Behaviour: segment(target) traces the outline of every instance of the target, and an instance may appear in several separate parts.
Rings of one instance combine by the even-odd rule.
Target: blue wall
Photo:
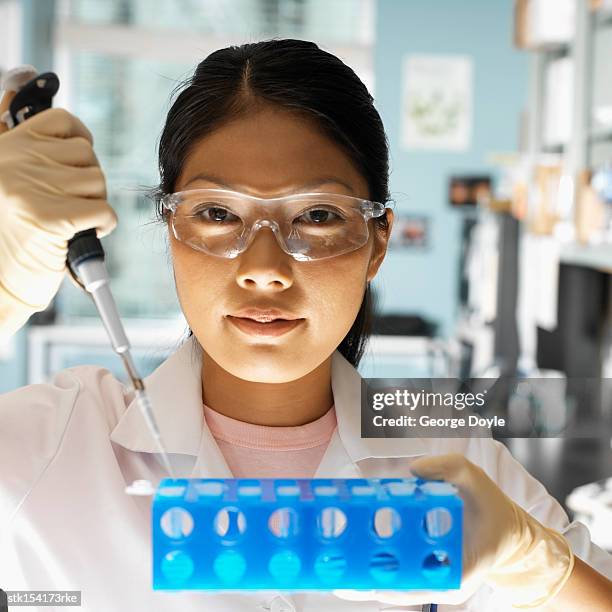
[[[400,192],[404,202],[397,204],[396,212],[423,214],[430,218],[430,248],[424,252],[390,250],[376,280],[382,310],[420,314],[439,322],[442,335],[451,334],[457,311],[458,269],[461,211],[450,210],[446,202],[447,178],[454,172],[487,171],[486,156],[491,152],[516,150],[518,146],[520,112],[527,102],[527,56],[512,47],[513,0],[378,0],[375,67],[376,81],[376,104],[385,125],[391,146],[391,192]],[[405,151],[400,148],[401,67],[404,56],[411,53],[451,54],[470,55],[473,59],[474,93],[472,146],[469,151],[459,152]]]

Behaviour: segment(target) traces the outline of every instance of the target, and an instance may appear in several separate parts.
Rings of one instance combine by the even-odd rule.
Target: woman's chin
[[[304,359],[304,355],[313,355],[314,351],[308,351],[307,346],[303,344],[299,346],[291,345],[255,344],[245,345],[238,350],[233,350],[218,362],[225,370],[234,376],[243,380],[262,383],[281,383],[293,381],[306,375],[316,367],[316,363],[312,364],[309,360]]]
[[[234,365],[232,373],[242,379],[253,382],[268,383],[283,383],[298,379],[307,374],[300,365],[295,363],[288,368],[287,362],[295,361],[295,357],[281,354],[274,356],[262,354],[260,351],[254,351],[251,355],[251,359],[243,363]]]

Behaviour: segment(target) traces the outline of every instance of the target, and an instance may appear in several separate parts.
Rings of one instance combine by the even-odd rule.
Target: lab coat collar
[[[192,335],[151,374],[144,378],[144,384],[167,452],[197,456],[204,424],[201,388],[201,369],[202,357],[200,348]],[[132,451],[155,453],[157,449],[145,422],[136,398],[132,400],[111,433],[110,439]]]
[[[215,442],[203,416],[201,385],[202,351],[193,335],[151,374],[144,381],[167,452],[190,455],[197,457],[204,442]],[[361,438],[361,375],[337,349],[332,356],[331,380],[337,423],[337,434],[350,460],[355,463],[370,458],[410,457],[423,454],[425,446],[421,438]],[[110,435],[111,440],[133,451],[155,453],[156,448],[144,421],[137,402],[132,400]]]

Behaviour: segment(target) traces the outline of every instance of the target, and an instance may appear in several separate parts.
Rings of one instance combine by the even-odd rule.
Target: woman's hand
[[[52,108],[39,113],[9,131],[4,123],[0,121],[0,337],[8,337],[22,326],[32,313],[45,309],[57,291],[66,271],[67,242],[76,232],[97,227],[99,237],[109,234],[116,227],[117,217],[106,199],[105,179],[92,147],[92,134],[78,118],[61,108]],[[0,116],[7,109],[15,93],[8,91],[0,102]]]
[[[535,607],[548,602],[561,590],[571,574],[574,563],[574,556],[565,538],[557,532],[542,525],[504,494],[483,470],[459,454],[419,458],[411,464],[411,471],[418,477],[444,480],[456,485],[464,502],[463,539],[463,568],[461,590],[444,592],[334,591],[338,597],[355,600],[375,599],[390,604],[405,605],[431,602],[453,604],[461,603],[473,595],[484,582],[507,593],[506,600],[518,607]]]

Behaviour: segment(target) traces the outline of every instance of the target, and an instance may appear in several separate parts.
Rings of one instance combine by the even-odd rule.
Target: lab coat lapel
[[[201,443],[201,436],[204,422],[201,388],[201,350],[193,337],[191,337],[150,375],[143,380],[165,446],[168,452],[197,456]],[[111,440],[133,451],[155,453],[156,447],[132,392],[128,406],[110,435]]]
[[[233,478],[231,471],[204,419],[201,380],[202,352],[194,337],[190,338],[149,376],[144,381],[147,392],[150,398],[164,444],[169,454],[191,455],[194,459],[193,467],[186,473],[176,475],[181,477],[202,478]],[[138,405],[133,399],[111,435],[111,439],[132,450],[143,452],[156,453],[156,448],[146,427]]]
[[[316,478],[362,478],[363,476],[357,463],[352,460],[343,444],[336,428],[322,459],[313,477]]]
[[[337,428],[320,465],[315,477],[392,477],[403,475],[408,464],[404,459],[425,454],[427,446],[425,441],[418,437],[402,438],[361,438],[361,388],[362,378],[356,369],[337,349],[332,356],[332,386],[337,422]]]
[[[204,419],[201,442],[198,454],[190,478],[232,478],[234,477],[218,445]]]

